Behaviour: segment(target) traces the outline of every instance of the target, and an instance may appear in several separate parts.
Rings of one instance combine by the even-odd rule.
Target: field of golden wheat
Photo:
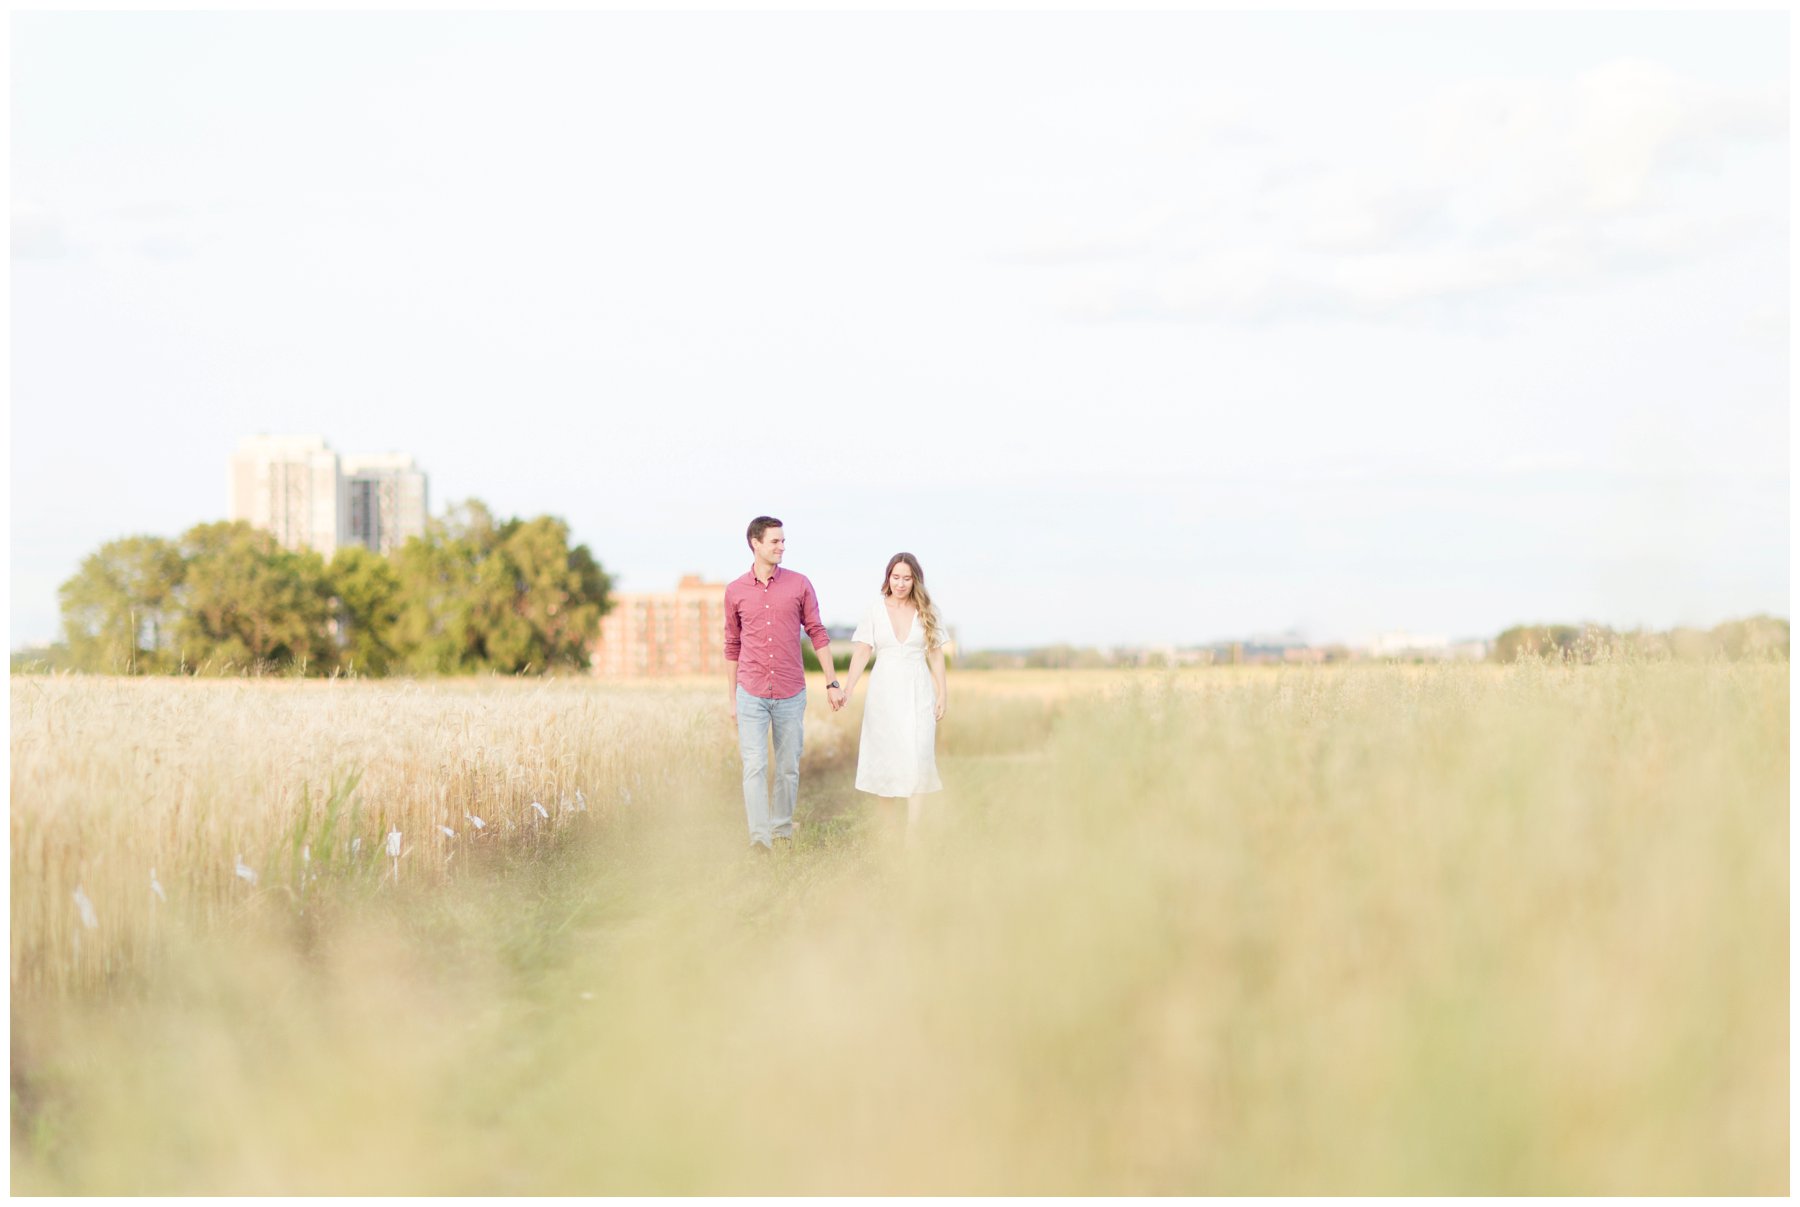
[[[623,687],[585,681],[325,682],[13,677],[11,766],[12,1188],[16,1193],[1322,1193],[1784,1194],[1788,1188],[1788,678],[1786,664],[1312,668],[1129,673],[953,672],[939,760],[945,782],[912,846],[851,785],[859,710],[809,712],[796,844],[767,860],[747,855],[735,742],[715,683]]]

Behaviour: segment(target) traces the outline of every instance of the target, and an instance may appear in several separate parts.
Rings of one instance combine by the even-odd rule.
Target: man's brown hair
[[[751,522],[747,530],[747,541],[754,542],[761,540],[766,530],[772,527],[783,527],[782,521],[770,516],[764,515],[756,518]]]

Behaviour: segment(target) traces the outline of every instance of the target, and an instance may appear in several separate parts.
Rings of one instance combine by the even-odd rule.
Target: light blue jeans
[[[743,792],[751,842],[770,847],[773,837],[791,838],[803,740],[803,721],[806,699],[805,690],[785,699],[768,700],[751,694],[739,686],[736,693],[738,730],[743,768]],[[774,750],[774,786],[772,803],[768,779],[771,730]]]

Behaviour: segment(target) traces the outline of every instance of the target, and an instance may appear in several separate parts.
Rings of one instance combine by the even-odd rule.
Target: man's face
[[[785,543],[785,537],[782,527],[768,527],[760,540],[753,539],[751,543],[756,557],[767,564],[778,565],[782,559]]]

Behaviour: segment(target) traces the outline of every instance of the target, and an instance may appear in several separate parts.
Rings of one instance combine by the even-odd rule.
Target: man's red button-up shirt
[[[766,699],[787,699],[805,688],[800,636],[804,629],[825,664],[830,639],[820,619],[817,597],[809,580],[803,575],[777,566],[766,584],[757,579],[754,570],[728,584],[725,593],[724,653],[727,660],[738,663],[737,682],[747,693]]]

